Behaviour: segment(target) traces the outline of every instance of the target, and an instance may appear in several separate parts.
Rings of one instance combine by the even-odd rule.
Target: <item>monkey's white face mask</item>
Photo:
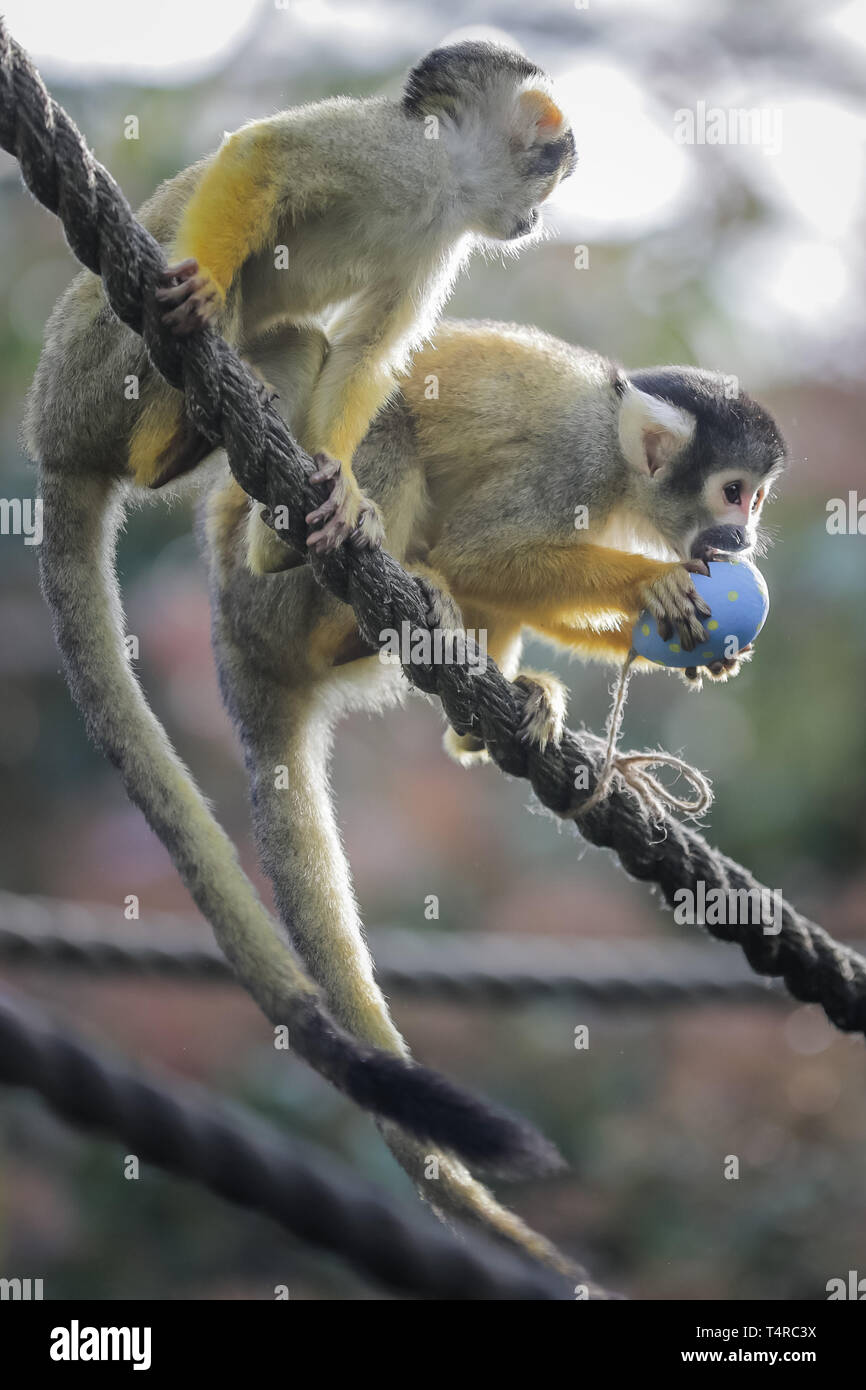
[[[783,464],[777,449],[766,454],[758,429],[752,439],[749,429],[749,411],[760,421],[759,408],[747,401],[742,409],[742,427],[720,448],[711,430],[701,431],[702,402],[700,386],[711,377],[695,371],[695,410],[645,392],[629,382],[622,397],[618,423],[619,448],[630,467],[635,496],[642,517],[679,558],[708,558],[713,553],[748,553],[760,543],[759,518],[773,480]],[[683,374],[685,369],[668,369]]]

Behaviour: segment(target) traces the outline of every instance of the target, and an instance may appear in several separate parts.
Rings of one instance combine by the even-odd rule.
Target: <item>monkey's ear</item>
[[[694,435],[696,420],[691,412],[642,391],[628,383],[621,402],[619,417],[619,440],[622,451],[628,462],[640,471],[654,476],[686,447]]]
[[[548,141],[556,138],[563,130],[566,123],[564,115],[549,95],[543,90],[533,88],[522,92],[518,99],[520,131],[524,138],[527,147],[539,140]]]

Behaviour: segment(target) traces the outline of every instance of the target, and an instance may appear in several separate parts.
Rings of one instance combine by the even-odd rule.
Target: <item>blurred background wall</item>
[[[773,410],[790,444],[791,467],[768,514],[775,545],[762,563],[773,606],[754,661],[734,683],[694,696],[665,675],[634,682],[623,736],[630,747],[658,742],[704,767],[716,785],[709,837],[841,937],[866,934],[864,722],[866,535],[828,533],[828,503],[866,489],[863,472],[865,5],[659,0],[655,3],[370,0],[360,3],[177,0],[129,9],[100,0],[8,0],[7,22],[134,204],[248,118],[336,93],[397,92],[404,67],[448,36],[505,36],[552,73],[573,123],[581,162],[550,208],[550,238],[513,263],[477,262],[452,299],[450,313],[532,323],[633,366],[679,361],[725,370]],[[569,1157],[570,1177],[510,1194],[531,1221],[584,1258],[597,1276],[640,1298],[823,1298],[826,1281],[864,1263],[866,1100],[862,1043],[834,1034],[811,1009],[683,1008],[656,1015],[536,1005],[499,1010],[404,1004],[394,1008],[418,1055],[532,1115]],[[338,737],[334,784],[365,920],[447,935],[465,930],[505,936],[697,939],[610,862],[526,807],[529,792],[490,769],[464,772],[443,757],[439,711],[417,699],[385,720],[350,719]],[[275,1282],[289,1282],[293,1297],[376,1297],[334,1263],[308,1255],[266,1224],[156,1174],[123,1183],[117,1146],[81,1141],[25,1098],[1,1096],[0,1273],[43,1275],[47,1296],[269,1298]],[[138,894],[142,911],[194,912],[164,852],[87,740],[63,683],[36,580],[35,551],[16,536],[0,536],[0,887],[115,906],[121,928],[125,895]],[[270,1045],[269,1029],[238,990],[7,972],[11,979],[125,1050],[221,1087],[347,1156],[358,1169],[413,1198],[370,1123]],[[239,755],[220,704],[209,647],[206,591],[186,507],[143,509],[132,517],[121,550],[123,587],[145,689],[256,876]],[[75,270],[56,221],[23,193],[13,161],[0,155],[0,494],[31,496],[34,482],[17,440],[22,404],[51,304]],[[607,709],[608,674],[532,649],[529,661],[559,669],[571,688],[571,721],[600,729]],[[752,136],[733,143],[680,143],[684,111],[757,110]],[[589,1052],[572,1047],[578,1023],[592,1028]],[[723,1179],[727,1154],[740,1155],[740,1180]],[[426,895],[439,896],[440,920],[425,921]],[[128,115],[139,117],[139,139],[124,138]]]

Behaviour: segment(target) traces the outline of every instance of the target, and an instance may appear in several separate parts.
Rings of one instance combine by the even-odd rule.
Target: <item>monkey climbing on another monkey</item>
[[[375,504],[363,501],[352,472],[353,450],[417,344],[429,332],[458,269],[475,244],[518,241],[536,229],[539,205],[574,165],[574,139],[541,71],[518,54],[487,44],[466,43],[432,52],[410,72],[400,101],[335,98],[244,126],[216,152],[163,184],[141,211],[141,220],[176,262],[160,289],[170,325],[179,332],[213,326],[254,365],[248,345],[330,311],[328,357],[300,382],[308,388],[296,425],[317,456],[332,485],[329,499],[311,520],[313,548],[337,546],[354,527],[368,545],[382,536]],[[146,702],[127,659],[115,565],[116,535],[129,495],[159,488],[196,469],[213,450],[184,414],[183,399],[150,366],[140,338],[112,314],[99,279],[87,271],[76,278],[53,310],[26,409],[23,438],[37,466],[45,520],[39,572],[69,683],[96,743],[121,772],[127,792],[160,837],[238,975],[270,1019],[290,1025],[293,1047],[336,1085],[378,1115],[502,1172],[551,1166],[555,1154],[528,1126],[479,1102],[412,1062],[362,1046],[334,1026],[309,978],[292,956],[237,864],[229,844]],[[294,555],[252,509],[248,553],[254,569],[280,569]]]
[[[630,649],[632,624],[646,606],[693,651],[707,613],[694,590],[692,575],[725,550],[746,554],[760,543],[761,510],[786,456],[783,440],[769,413],[746,396],[728,400],[723,377],[685,366],[626,373],[605,359],[532,329],[500,324],[443,322],[392,406],[377,418],[355,456],[360,482],[383,510],[390,552],[420,578],[435,626],[486,631],[489,655],[527,691],[525,737],[541,748],[561,737],[566,693],[556,677],[522,669],[519,660],[525,630],[590,659],[621,663]],[[287,931],[340,1023],[361,1039],[405,1057],[407,1045],[391,1019],[365,941],[328,786],[334,722],[349,709],[382,710],[400,700],[408,688],[401,669],[380,661],[361,640],[352,610],[320,588],[308,566],[266,578],[250,574],[243,555],[249,501],[234,481],[214,488],[207,501],[202,532],[213,594],[214,643],[223,694],[244,746],[259,853]],[[557,1267],[562,1258],[494,1199],[462,1164],[386,1124],[384,1136],[427,1200],[442,1213],[478,1222]],[[280,392],[279,407],[292,423],[292,393],[328,354],[323,339],[291,330],[251,345],[251,359]],[[445,744],[466,764],[487,756],[477,736],[448,730]],[[740,664],[731,658],[704,672],[716,680],[734,676]],[[429,400],[424,384],[432,371],[439,382],[438,398]],[[587,527],[575,527],[577,509],[585,509]],[[278,786],[275,767],[289,774]]]
[[[383,534],[376,506],[360,494],[352,469],[353,452],[417,347],[430,332],[460,268],[478,244],[524,240],[539,226],[539,206],[575,165],[574,141],[564,117],[551,98],[544,73],[517,53],[488,44],[466,43],[433,51],[409,73],[401,102],[336,98],[248,124],[227,139],[215,155],[199,164],[193,183],[165,193],[174,222],[171,252],[176,258],[157,294],[166,307],[165,321],[182,336],[210,324],[239,347],[272,322],[300,323],[328,314],[329,355],[307,407],[300,440],[319,461],[317,480],[330,483],[330,496],[310,517],[309,545],[322,551],[335,547],[353,530],[364,544],[380,544]],[[184,423],[164,433],[165,420],[144,419],[130,441],[130,466],[138,482],[157,487],[197,461]],[[250,563],[263,571],[286,566],[292,553],[252,514]]]
[[[461,45],[418,64],[399,103],[330,103],[244,128],[216,154],[164,185],[144,211],[146,224],[176,260],[161,289],[172,328],[218,328],[256,369],[333,484],[329,501],[311,519],[313,548],[338,545],[359,522],[361,542],[377,542],[381,506],[391,547],[422,577],[435,622],[488,628],[491,653],[529,689],[526,736],[541,745],[559,737],[563,710],[559,683],[518,669],[521,634],[526,627],[585,654],[618,655],[628,619],[646,604],[692,644],[701,632],[701,611],[685,567],[714,527],[718,545],[751,528],[783,450],[771,420],[748,401],[724,404],[710,375],[662,368],[653,383],[529,330],[482,324],[443,328],[390,410],[376,415],[410,353],[430,330],[458,265],[474,240],[520,238],[536,225],[538,205],[574,164],[573,138],[532,65],[482,46]],[[413,1063],[389,1016],[363,942],[328,794],[327,768],[332,722],[341,709],[399,698],[399,674],[365,658],[351,612],[316,589],[308,569],[287,570],[286,550],[234,486],[213,497],[208,516],[216,637],[224,693],[241,731],[253,785],[257,836],[285,926],[307,968],[279,934],[146,702],[124,656],[113,542],[129,490],[159,487],[193,470],[211,450],[182,413],[181,398],[150,370],[138,339],[110,315],[98,280],[82,275],[56,308],[28,405],[27,434],[46,508],[41,574],[71,686],[98,744],[120,768],[130,797],[146,812],[243,982],[301,1055],[378,1118],[392,1147],[438,1210],[476,1220],[556,1266],[559,1254],[496,1203],[459,1160],[512,1171],[552,1161],[540,1138]],[[292,160],[317,115],[359,141],[326,139],[307,183]],[[297,325],[355,295],[354,309],[328,318],[329,341]],[[348,268],[338,254],[352,208],[375,213],[365,230],[353,225]],[[463,759],[482,753],[471,732],[448,740]],[[423,403],[424,363],[440,380],[440,401]],[[291,770],[291,787],[276,800],[273,756]],[[339,196],[330,204],[320,181],[335,169]],[[585,536],[572,525],[577,504],[591,516]]]
[[[382,540],[375,506],[364,502],[352,473],[352,453],[417,347],[431,331],[457,274],[475,248],[498,243],[515,250],[540,229],[540,205],[576,165],[574,138],[541,70],[516,52],[487,43],[463,43],[433,51],[408,73],[401,100],[333,98],[251,122],[228,137],[217,151],[164,183],[140,211],[141,220],[174,260],[157,291],[167,324],[180,336],[212,326],[245,357],[245,344],[273,325],[326,320],[330,351],[302,421],[301,437],[309,452],[335,456],[321,461],[332,492],[315,516],[309,540],[314,549],[332,548],[354,529],[363,544]],[[183,397],[150,368],[140,339],[110,314],[99,280],[87,271],[76,278],[53,310],[30,398],[26,436],[33,455],[56,469],[129,479],[137,487],[158,488],[193,469],[213,450],[183,414]],[[251,530],[250,557],[254,569],[282,568],[289,549],[264,525]],[[63,431],[76,462],[65,462],[57,435]],[[141,381],[140,394],[127,390],[130,380]]]

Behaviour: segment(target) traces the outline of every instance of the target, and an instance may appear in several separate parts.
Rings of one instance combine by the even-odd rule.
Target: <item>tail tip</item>
[[[380,1055],[367,1060],[366,1082],[378,1092],[375,1100],[370,1096],[370,1108],[417,1135],[453,1152],[471,1166],[498,1178],[514,1180],[553,1175],[567,1167],[557,1148],[524,1119],[469,1092],[433,1070],[405,1059]]]
[[[292,1032],[296,1047],[311,1063],[361,1107],[395,1123],[408,1132],[452,1152],[469,1164],[497,1177],[516,1179],[553,1175],[567,1166],[556,1148],[527,1121],[476,1096],[432,1070],[398,1054],[391,1054],[360,1042],[340,1029],[313,997],[298,1010]]]

